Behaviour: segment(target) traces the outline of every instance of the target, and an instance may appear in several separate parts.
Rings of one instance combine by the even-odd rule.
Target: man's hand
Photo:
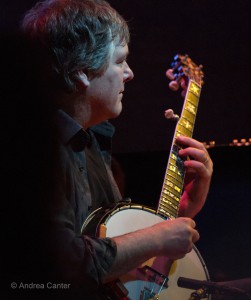
[[[184,191],[181,200],[180,205],[179,216],[193,217],[200,211],[204,204],[209,190],[211,178],[213,171],[213,163],[204,145],[200,142],[192,138],[182,136],[177,137],[177,142],[181,144],[184,148],[179,151],[179,155],[184,158],[190,157],[189,159],[184,161],[184,165],[186,168],[186,173],[184,185]]]

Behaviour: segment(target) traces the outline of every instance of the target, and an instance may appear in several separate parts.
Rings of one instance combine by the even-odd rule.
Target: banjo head
[[[147,261],[143,264],[120,278],[121,281],[129,292],[129,299],[135,300],[148,299],[152,298],[157,295],[159,300],[188,300],[190,297],[193,290],[178,287],[177,282],[180,276],[198,280],[210,280],[206,266],[197,248],[194,246],[192,251],[183,258],[175,261],[170,260],[166,257],[155,257]],[[115,210],[105,218],[103,225],[106,227],[106,237],[113,237],[131,232],[148,227],[166,220],[167,219],[159,215],[152,209],[144,206],[136,205],[125,205]],[[153,290],[152,294],[148,293]]]

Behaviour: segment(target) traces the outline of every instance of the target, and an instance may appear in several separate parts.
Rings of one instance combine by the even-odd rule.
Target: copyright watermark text
[[[27,283],[23,282],[12,282],[10,285],[13,290],[30,290],[39,290],[37,289],[43,290],[47,289],[52,290],[65,290],[70,289],[70,285],[72,284],[66,283],[54,283],[50,282],[44,283],[37,283],[31,282]]]

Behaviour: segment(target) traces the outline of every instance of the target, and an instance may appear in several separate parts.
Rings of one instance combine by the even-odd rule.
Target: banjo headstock
[[[183,88],[182,94],[183,96],[186,91],[188,84],[191,79],[196,82],[200,87],[201,85],[202,87],[204,74],[202,70],[203,66],[201,65],[196,65],[191,59],[188,55],[183,55],[177,54],[174,58],[174,60],[171,65],[171,69],[166,70],[166,75],[171,81],[169,84],[170,89],[176,92],[179,88]]]

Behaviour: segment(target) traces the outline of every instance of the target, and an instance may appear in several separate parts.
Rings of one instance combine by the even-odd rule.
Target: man
[[[33,105],[33,115],[29,113],[31,120],[23,117],[26,128],[35,141],[31,140],[23,129],[25,139],[40,155],[34,156],[32,150],[23,151],[26,157],[32,156],[36,161],[36,172],[27,172],[27,177],[32,177],[32,192],[27,190],[31,187],[29,180],[22,180],[30,187],[20,186],[33,200],[29,202],[37,202],[36,207],[28,213],[37,225],[36,231],[27,226],[37,237],[36,251],[32,251],[33,263],[34,268],[26,272],[28,280],[34,281],[34,271],[37,263],[41,269],[38,275],[38,280],[69,283],[71,288],[67,291],[59,291],[77,297],[74,291],[84,292],[84,299],[102,299],[102,285],[126,273],[151,257],[164,255],[172,259],[180,259],[192,250],[193,243],[200,238],[192,218],[203,208],[209,188],[213,164],[203,144],[191,138],[179,136],[176,141],[185,146],[179,153],[183,158],[190,155],[191,159],[183,162],[193,175],[186,183],[180,206],[179,218],[163,222],[135,232],[112,238],[100,238],[89,235],[81,235],[81,226],[90,213],[101,206],[110,207],[122,199],[110,169],[110,140],[114,130],[107,120],[118,117],[122,109],[122,100],[126,83],[133,79],[133,72],[127,63],[129,36],[127,24],[119,14],[104,1],[98,0],[47,0],[36,5],[25,15],[22,26],[30,48],[28,57],[32,71],[28,71],[32,78],[33,83],[28,106]],[[35,167],[30,160],[31,169]],[[34,173],[38,175],[33,178]]]

